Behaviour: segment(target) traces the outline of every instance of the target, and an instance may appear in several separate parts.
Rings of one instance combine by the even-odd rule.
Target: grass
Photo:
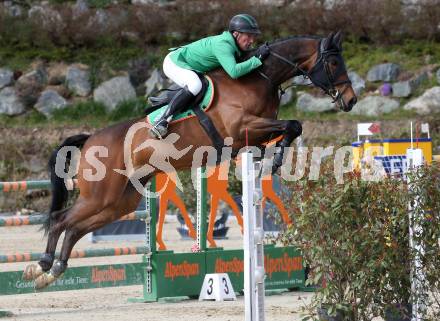
[[[134,45],[127,45],[126,47],[120,48],[105,45],[92,50],[85,48],[78,48],[74,50],[67,47],[45,47],[22,48],[0,47],[0,64],[8,67],[14,70],[24,70],[28,69],[31,63],[36,60],[40,60],[54,62],[62,61],[68,63],[81,63],[92,66],[107,65],[114,69],[121,69],[127,67],[127,61],[143,57],[150,58],[151,54],[147,55],[142,49]]]
[[[440,43],[425,41],[407,40],[405,43],[396,45],[383,45],[379,46],[374,44],[370,44],[348,41],[343,44],[344,50],[344,56],[348,69],[356,71],[362,76],[366,76],[368,70],[377,64],[391,62],[400,64],[403,70],[414,71],[428,64],[437,63],[440,61]]]
[[[133,100],[127,101],[120,104],[112,111],[108,113],[103,105],[94,101],[84,102],[69,106],[64,109],[55,111],[50,120],[35,110],[31,110],[24,115],[17,117],[13,117],[0,115],[0,126],[5,127],[32,127],[57,126],[66,125],[73,126],[88,125],[95,128],[100,128],[129,119],[137,118],[143,116],[143,111],[146,105],[145,98],[138,98]]]
[[[164,45],[155,47],[146,54],[144,50],[134,44],[128,44],[122,47],[117,45],[108,38],[103,38],[96,44],[94,49],[45,46],[37,47],[27,46],[18,48],[5,46],[0,46],[0,65],[9,67],[15,70],[26,70],[32,62],[39,58],[48,61],[80,62],[91,66],[92,85],[97,85],[102,79],[101,73],[106,70],[125,69],[129,60],[141,57],[147,58],[151,65],[159,65],[166,51]],[[440,43],[424,41],[407,40],[404,44],[396,45],[375,45],[352,41],[344,41],[344,55],[348,69],[354,70],[364,77],[370,68],[379,63],[390,62],[399,63],[405,71],[415,71],[429,63],[440,61]],[[110,114],[106,114],[103,106],[93,102],[81,103],[54,114],[53,118],[49,120],[35,111],[30,111],[25,115],[13,118],[0,115],[0,124],[4,126],[24,126],[47,125],[54,123],[60,124],[88,124],[99,127],[128,118],[143,115],[142,110],[145,105],[145,101],[139,99],[135,101],[123,104]],[[295,118],[305,120],[318,120],[335,121],[340,119],[366,121],[372,120],[376,118],[361,116],[357,116],[341,112],[317,113],[306,113],[296,110],[294,102],[280,109],[280,118]],[[380,116],[381,119],[405,119],[418,117],[415,113],[400,109],[389,114]],[[428,88],[437,85],[435,78],[423,82],[412,97],[399,99],[401,107],[414,97],[419,95]],[[368,90],[374,90],[379,84],[368,83]]]
[[[341,111],[333,111],[318,113],[320,112],[304,112],[296,109],[296,100],[290,103],[281,107],[279,117],[281,119],[295,119],[315,121],[333,121],[342,120],[365,121],[373,121],[379,118],[382,120],[397,120],[415,118],[421,118],[414,111],[410,111],[404,110],[400,108],[390,113],[386,114],[376,117],[365,116],[348,113]],[[401,103],[401,108],[403,105]]]

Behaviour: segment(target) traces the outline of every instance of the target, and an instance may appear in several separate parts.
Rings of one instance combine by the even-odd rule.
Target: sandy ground
[[[10,311],[15,315],[6,320],[75,320],[82,321],[115,320],[182,321],[189,320],[193,321],[204,320],[227,321],[244,320],[244,306],[243,297],[238,297],[237,301],[221,302],[200,302],[196,300],[187,300],[179,302],[137,303],[129,303],[127,299],[141,296],[142,285],[133,286],[60,292],[51,292],[4,296],[0,305],[0,310]],[[45,245],[45,240],[37,226],[25,226],[21,227],[0,227],[0,254],[10,254],[16,252],[43,252]],[[274,320],[281,321],[286,320],[295,321],[301,319],[300,310],[311,298],[311,293],[292,292],[266,297],[266,320]],[[179,252],[189,251],[193,240],[181,240],[176,230],[177,223],[170,222],[164,225],[164,240],[169,249]],[[75,259],[69,260],[69,266],[92,265],[102,264],[139,262],[141,258],[140,254],[128,256]],[[76,245],[75,249],[116,247],[129,246],[143,246],[143,241],[105,241],[92,244],[86,236]],[[218,240],[217,245],[229,249],[242,247],[242,239],[238,226],[233,222],[229,222],[230,229],[227,240]],[[29,262],[22,263],[0,264],[0,271],[10,271],[23,269]]]

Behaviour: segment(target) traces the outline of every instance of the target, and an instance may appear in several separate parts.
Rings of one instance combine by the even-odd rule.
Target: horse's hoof
[[[45,288],[52,283],[57,279],[52,273],[48,272],[47,272],[38,277],[35,281],[35,289],[38,290]]]
[[[33,264],[26,266],[21,279],[29,281],[30,280],[34,280],[43,274],[44,272],[39,264]]]

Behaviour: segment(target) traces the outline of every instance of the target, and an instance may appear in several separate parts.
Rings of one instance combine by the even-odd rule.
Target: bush
[[[426,290],[430,297],[421,298],[430,309],[428,320],[438,320],[440,309],[439,301],[440,275],[438,268],[440,253],[438,241],[440,236],[440,168],[435,166],[423,168],[411,175],[413,184],[410,189],[401,180],[385,179],[379,182],[365,182],[355,172],[345,176],[344,184],[337,184],[328,167],[318,181],[301,181],[290,186],[292,198],[288,206],[295,224],[284,236],[284,241],[301,247],[306,261],[312,270],[306,283],[319,285],[309,312],[314,314],[314,308],[329,304],[333,312],[339,309],[353,312],[355,320],[370,320],[376,316],[383,316],[389,307],[410,302],[410,276],[411,264],[415,256],[421,254],[409,246],[409,203],[417,199],[418,204],[413,213],[413,217],[420,217],[417,221],[423,228],[423,232],[416,239],[424,244],[423,264],[427,279]]]
[[[90,0],[91,9],[78,15],[73,11],[71,2],[52,0],[52,8],[29,18],[8,16],[0,9],[1,46],[59,46],[96,48],[102,39],[111,39],[110,45],[124,47],[129,42],[134,42],[142,47],[146,45],[176,45],[195,40],[210,34],[215,34],[227,29],[229,19],[234,15],[241,12],[248,12],[256,16],[266,39],[295,34],[313,34],[325,35],[332,31],[341,30],[352,40],[374,43],[400,43],[409,38],[435,40],[440,40],[440,31],[437,27],[440,19],[440,8],[435,0],[426,0],[410,6],[402,4],[400,0],[383,1],[379,0],[355,0],[339,1],[330,7],[322,1],[299,0],[282,6],[260,5],[250,1],[231,1],[219,0],[207,2],[202,0],[193,0],[189,1],[177,0],[166,6],[159,6],[154,4],[144,5],[127,5],[128,1],[120,1],[118,5],[109,5],[110,0]]]

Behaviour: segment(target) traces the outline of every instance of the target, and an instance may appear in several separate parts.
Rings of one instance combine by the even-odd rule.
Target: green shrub
[[[328,163],[317,181],[301,181],[291,185],[291,198],[287,206],[295,224],[284,236],[284,242],[301,246],[306,261],[312,270],[306,283],[318,285],[309,313],[313,314],[315,308],[325,304],[332,306],[333,311],[340,309],[353,311],[355,320],[370,320],[375,316],[383,316],[386,309],[391,306],[410,302],[410,275],[411,263],[415,256],[420,253],[409,247],[409,214],[408,205],[417,199],[418,203],[413,216],[420,218],[416,221],[423,226],[423,232],[417,240],[423,242],[425,249],[423,259],[427,280],[426,291],[432,295],[423,301],[430,309],[429,320],[437,320],[440,314],[439,295],[440,286],[438,281],[440,276],[439,269],[433,267],[439,264],[440,250],[438,244],[440,233],[440,168],[435,166],[425,167],[411,175],[413,184],[411,188],[399,180],[387,179],[377,182],[364,181],[357,173],[346,174],[344,184],[337,184]]]

